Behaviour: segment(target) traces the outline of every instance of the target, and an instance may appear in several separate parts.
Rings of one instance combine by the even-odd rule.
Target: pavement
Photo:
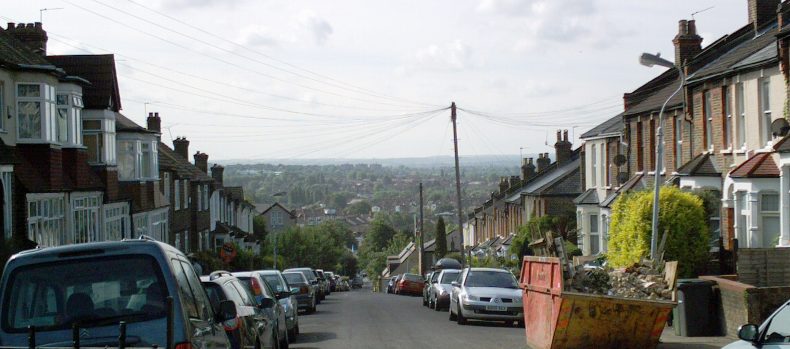
[[[473,322],[465,326],[449,321],[447,311],[438,312],[422,306],[420,297],[400,296],[373,292],[368,288],[345,292],[334,292],[318,306],[318,311],[313,314],[300,314],[300,334],[295,343],[291,344],[291,348],[302,349],[390,348],[395,349],[406,348],[410,349],[429,348],[443,349],[476,348],[526,348],[524,328],[508,327],[501,323]],[[711,348],[720,348],[734,339],[723,337],[675,337],[670,328],[663,332],[659,349]]]

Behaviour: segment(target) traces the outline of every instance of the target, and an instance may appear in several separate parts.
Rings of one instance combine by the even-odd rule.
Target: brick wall
[[[720,292],[721,306],[720,311],[722,327],[726,335],[735,338],[739,327],[744,324],[750,323],[759,325],[790,297],[790,286],[774,287],[756,287],[736,281],[733,276],[701,276],[700,279],[715,281]]]
[[[758,249],[741,249],[738,251],[737,272],[739,276],[739,280],[744,283],[756,286],[785,286],[790,285],[790,248],[760,248]]]

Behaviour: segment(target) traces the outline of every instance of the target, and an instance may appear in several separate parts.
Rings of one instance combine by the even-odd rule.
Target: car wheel
[[[460,309],[460,304],[459,307],[457,310],[458,314],[456,316],[458,325],[465,325],[467,322],[467,320],[463,315]]]
[[[438,312],[442,310],[441,308],[438,304],[438,300],[434,299],[433,304],[433,309]]]
[[[289,340],[288,335],[286,330],[285,336],[284,338],[280,337],[279,348],[282,349],[289,349]]]
[[[457,320],[456,316],[452,310],[452,306],[449,310],[449,320],[451,321],[455,321]]]
[[[428,303],[425,296],[423,296],[422,301],[422,305],[424,306],[428,306]]]

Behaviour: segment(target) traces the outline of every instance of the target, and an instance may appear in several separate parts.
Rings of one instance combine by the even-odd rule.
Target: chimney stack
[[[216,164],[214,164],[211,169],[211,175],[215,182],[219,185],[223,185],[223,179],[224,167],[220,165]]]
[[[198,152],[194,154],[194,160],[195,166],[205,173],[209,173],[208,172],[207,162],[209,157],[208,154],[199,152],[198,150]]]
[[[184,137],[177,137],[173,142],[175,152],[186,160],[188,160],[189,156],[188,153],[189,153],[188,149],[189,145],[190,142]]]
[[[521,171],[522,179],[526,181],[527,180],[531,179],[536,173],[536,169],[534,164],[533,163],[533,158],[523,158],[522,161]]]
[[[504,176],[506,177],[500,177],[499,190],[500,193],[504,193],[508,188],[509,184],[508,183],[508,177]]]
[[[540,173],[544,171],[549,166],[551,161],[548,155],[548,153],[541,153],[538,158],[537,161],[537,172]]]
[[[555,148],[555,154],[556,160],[558,164],[563,164],[570,160],[572,149],[572,144],[568,140],[568,131],[567,129],[563,131],[557,130],[557,141],[554,146]]]
[[[752,24],[755,31],[756,31],[765,24],[777,19],[777,14],[780,2],[780,0],[747,0],[748,12],[748,21]]]
[[[675,47],[675,65],[681,67],[685,66],[692,58],[702,51],[701,45],[702,39],[697,33],[694,20],[680,20],[678,33],[673,40],[673,43]]]
[[[46,56],[46,47],[48,39],[46,31],[44,30],[41,22],[29,23],[22,23],[16,24],[12,22],[9,22],[6,31],[27,46],[34,52],[43,56]]]
[[[155,113],[149,112],[147,119],[147,128],[149,131],[153,131],[159,133],[161,133],[161,120],[158,112]]]

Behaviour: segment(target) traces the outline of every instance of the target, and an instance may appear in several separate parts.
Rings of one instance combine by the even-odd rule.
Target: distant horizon
[[[399,163],[418,163],[422,161],[448,161],[448,164],[442,163],[434,163],[434,165],[454,165],[454,160],[452,155],[436,155],[434,156],[398,157],[380,158],[315,158],[293,159],[260,158],[258,159],[221,159],[213,160],[209,159],[209,163],[216,163],[224,166],[233,165],[254,165],[258,164],[285,165],[330,165],[353,164],[377,164],[385,166],[399,166]],[[462,160],[475,160],[471,164],[467,163],[466,165],[472,165],[489,164],[493,163],[505,166],[513,160],[512,166],[521,166],[521,157],[526,158],[531,157],[536,159],[540,153],[526,153],[522,155],[518,154],[507,154],[503,155],[495,154],[473,155],[464,155],[458,156],[462,166],[465,165]],[[548,153],[551,160],[555,157],[553,153]],[[425,167],[426,164],[419,167]]]

